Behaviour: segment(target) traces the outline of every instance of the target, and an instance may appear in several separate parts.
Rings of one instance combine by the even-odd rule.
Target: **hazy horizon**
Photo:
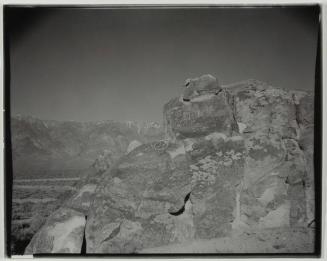
[[[286,89],[313,90],[318,26],[318,7],[302,7],[246,8],[156,9],[132,9],[12,8],[6,16],[9,22],[11,78],[11,115],[30,115],[42,119],[68,121],[104,121],[108,120],[121,121],[162,121],[162,109],[164,104],[174,97],[180,94],[185,79],[209,73],[215,76],[224,85],[253,78]]]

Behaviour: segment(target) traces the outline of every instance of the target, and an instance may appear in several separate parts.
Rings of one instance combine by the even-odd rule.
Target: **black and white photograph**
[[[6,250],[8,256],[104,255],[157,256],[275,256],[318,257],[321,252],[322,187],[321,150],[321,9],[320,5],[234,6],[213,5],[207,6],[175,5],[66,6],[8,5],[3,8],[4,25],[5,187]]]

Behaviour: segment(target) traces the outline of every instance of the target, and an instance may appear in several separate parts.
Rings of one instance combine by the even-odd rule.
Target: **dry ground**
[[[295,228],[278,228],[261,230],[255,229],[243,231],[233,231],[230,235],[226,237],[207,240],[199,240],[177,244],[173,244],[154,248],[144,249],[139,253],[151,253],[155,254],[160,253],[177,253],[181,254],[190,253],[257,253],[314,253],[314,229],[297,227]]]

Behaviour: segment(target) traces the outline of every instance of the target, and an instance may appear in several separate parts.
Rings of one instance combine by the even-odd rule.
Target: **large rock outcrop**
[[[302,92],[282,90],[254,80],[237,83],[216,93],[205,91],[191,97],[187,102],[181,97],[172,99],[164,107],[164,119],[166,134],[166,139],[139,145],[117,160],[107,169],[97,173],[96,179],[89,174],[77,194],[64,206],[83,214],[87,219],[85,227],[86,253],[131,253],[174,243],[181,243],[199,239],[203,240],[227,236],[234,230],[255,228],[259,229],[307,227],[314,219],[314,180],[312,159],[313,151],[312,143],[313,135],[312,95]],[[38,252],[43,242],[36,235],[28,248]],[[51,224],[51,219],[41,230],[43,236]],[[81,245],[81,237],[73,237],[75,241],[74,246]],[[50,252],[62,251],[62,249],[51,247]],[[71,247],[69,251],[74,252],[76,248]],[[83,193],[88,193],[82,201]]]

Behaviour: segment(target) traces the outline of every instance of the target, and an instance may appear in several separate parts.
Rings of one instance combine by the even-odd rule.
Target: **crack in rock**
[[[81,254],[86,254],[87,245],[86,244],[86,232],[85,234],[87,220],[87,216],[85,216],[85,225],[83,233],[83,239],[81,249]]]
[[[188,201],[190,197],[191,192],[190,192],[185,196],[184,200],[184,204],[183,205],[178,211],[174,212],[169,212],[169,214],[176,216],[178,216],[184,213],[185,209],[185,206]]]
[[[121,221],[118,227],[113,230],[108,237],[107,237],[103,240],[100,242],[102,243],[110,240],[118,235],[120,231],[122,223],[124,222],[122,221]]]

